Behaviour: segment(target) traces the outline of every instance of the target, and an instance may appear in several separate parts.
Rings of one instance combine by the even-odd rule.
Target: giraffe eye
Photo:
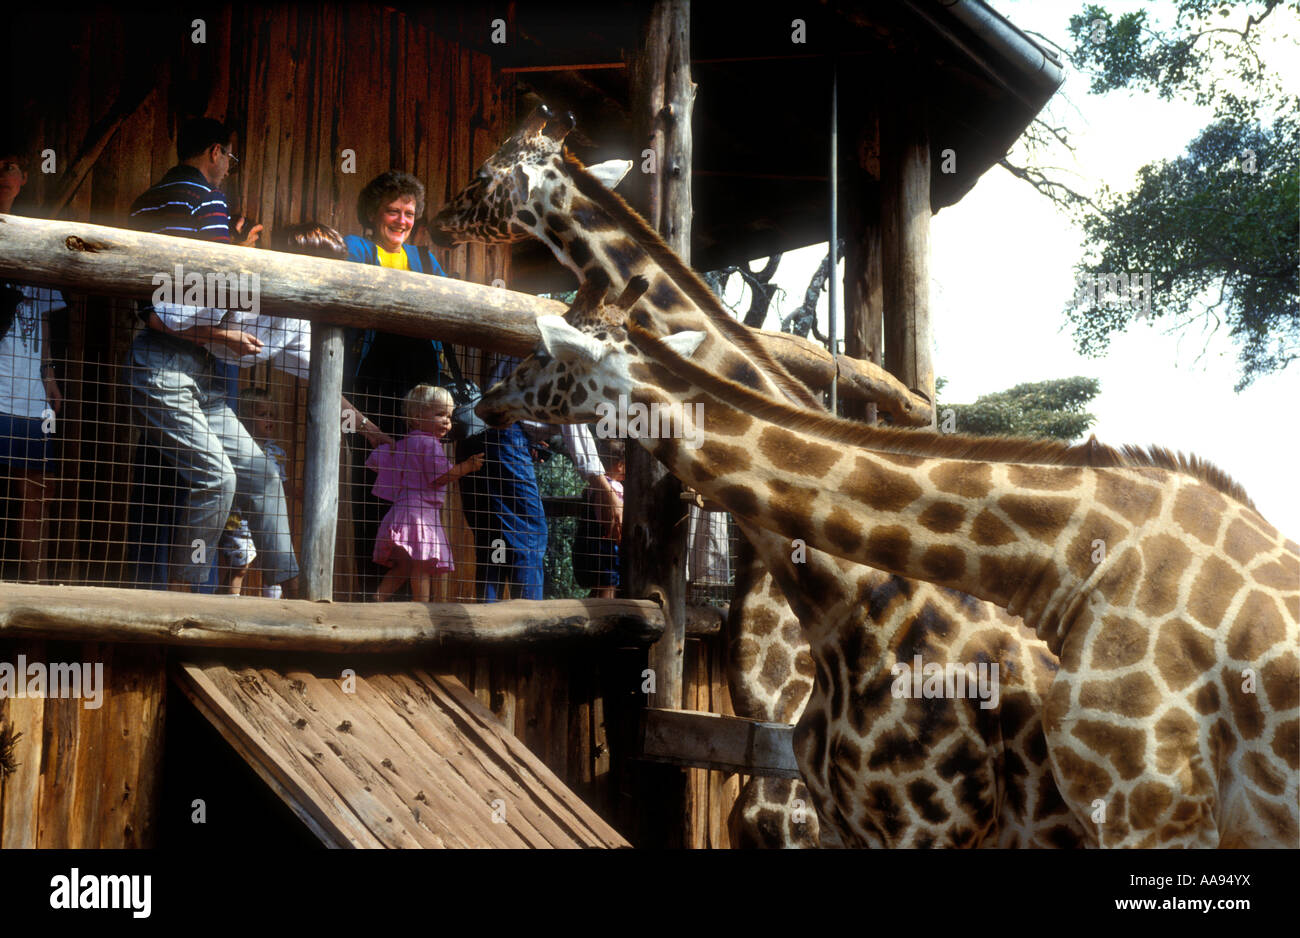
[[[484,181],[488,181],[490,178],[490,173],[486,167],[480,167],[477,173],[477,179]]]
[[[546,368],[551,364],[552,358],[550,354],[543,349],[539,349],[534,354],[535,362],[539,368]]]

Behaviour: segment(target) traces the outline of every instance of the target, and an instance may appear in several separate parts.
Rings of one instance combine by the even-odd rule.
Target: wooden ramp
[[[332,847],[407,848],[432,847],[627,847],[628,843],[567,787],[453,676],[419,670],[359,673],[351,680],[323,671],[277,669],[260,665],[232,666],[207,658],[179,664],[173,673],[184,692],[230,743],[325,844]]]

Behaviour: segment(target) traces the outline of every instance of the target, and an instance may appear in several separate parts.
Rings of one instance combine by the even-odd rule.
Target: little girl
[[[414,601],[429,602],[431,575],[452,571],[453,565],[449,543],[441,524],[441,512],[448,484],[483,467],[483,454],[477,454],[453,466],[445,454],[441,441],[451,429],[454,402],[450,392],[443,388],[420,384],[405,396],[404,411],[411,432],[394,445],[379,445],[367,461],[367,467],[377,472],[373,495],[394,503],[381,522],[372,559],[389,570],[375,593],[375,601],[387,601],[405,579],[409,579]]]

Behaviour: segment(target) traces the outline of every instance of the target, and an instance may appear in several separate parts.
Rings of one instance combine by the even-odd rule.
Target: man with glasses
[[[262,564],[264,585],[283,584],[285,597],[293,596],[298,569],[291,544],[287,505],[278,468],[249,435],[227,401],[233,370],[212,353],[219,348],[223,358],[239,359],[259,353],[263,342],[240,327],[248,315],[210,306],[143,303],[139,311],[145,326],[134,339],[128,361],[132,403],[143,418],[145,433],[176,473],[183,493],[170,536],[169,588],[188,592],[207,579],[233,502],[238,502],[242,516],[248,520]],[[185,122],[178,135],[178,164],[133,203],[129,223],[137,230],[222,243],[233,242],[226,199],[219,187],[237,161],[233,154],[233,131],[218,121],[205,118]],[[232,229],[237,245],[252,246],[261,230],[260,224],[242,236],[243,218]],[[160,273],[171,277],[169,266],[160,266]],[[176,300],[183,285],[175,284]]]

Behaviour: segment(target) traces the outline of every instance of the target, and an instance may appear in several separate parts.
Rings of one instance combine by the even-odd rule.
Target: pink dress
[[[446,488],[433,486],[433,482],[452,468],[441,441],[431,434],[416,430],[393,445],[384,444],[376,448],[367,461],[367,467],[377,472],[373,495],[394,504],[380,523],[373,555],[374,562],[386,566],[393,566],[395,550],[399,548],[426,571],[436,573],[453,570],[452,553],[440,520]]]

